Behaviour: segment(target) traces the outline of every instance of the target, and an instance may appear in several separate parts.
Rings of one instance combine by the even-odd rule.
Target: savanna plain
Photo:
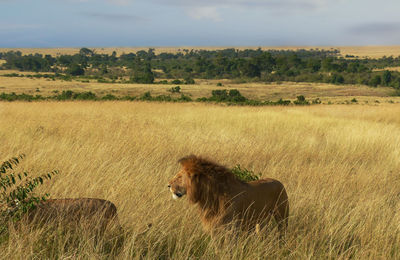
[[[48,258],[99,259],[103,258],[140,259],[400,259],[400,253],[400,105],[384,103],[377,104],[292,106],[284,107],[249,107],[194,103],[119,102],[53,102],[0,102],[0,153],[3,160],[21,153],[27,154],[20,166],[21,172],[42,173],[57,169],[61,172],[46,185],[40,186],[40,191],[50,193],[52,198],[81,197],[97,197],[113,201],[118,209],[119,220],[124,229],[124,234],[109,234],[97,242],[82,230],[79,234],[67,233],[61,234],[51,227],[29,228],[10,233],[8,240],[0,243],[1,258],[38,259]],[[208,157],[228,167],[233,167],[238,164],[263,176],[280,180],[287,189],[291,209],[287,234],[283,240],[279,240],[274,223],[267,230],[232,240],[222,238],[230,234],[222,233],[212,238],[202,230],[197,210],[184,199],[173,201],[167,187],[168,180],[179,170],[178,159],[191,153]],[[115,235],[123,238],[115,242]]]

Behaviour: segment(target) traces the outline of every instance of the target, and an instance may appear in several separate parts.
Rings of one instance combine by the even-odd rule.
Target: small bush
[[[297,101],[296,99],[293,103],[296,105],[309,105],[309,103],[305,98],[303,95],[299,95],[301,96],[297,96]]]
[[[177,79],[174,80],[170,83],[175,84],[182,84],[183,82],[181,80]]]
[[[20,162],[25,157],[23,154],[3,162],[0,166],[0,186],[1,190],[0,195],[0,214],[3,219],[19,220],[25,213],[35,208],[37,204],[45,200],[50,194],[35,194],[35,190],[38,186],[43,184],[45,180],[50,180],[55,175],[59,173],[56,170],[49,173],[40,175],[37,177],[31,178],[27,172],[20,173],[16,172],[16,168]],[[0,223],[0,234],[8,228],[2,224],[5,223]]]
[[[190,78],[185,78],[185,84],[189,84],[190,85],[195,84],[195,83],[194,79],[193,79],[189,77]]]
[[[359,101],[355,98],[354,97],[351,101],[351,102],[356,103]]]
[[[190,99],[190,97],[183,94],[181,94],[181,96],[178,100],[178,101],[183,102],[189,102],[193,101],[191,97]]]
[[[245,102],[247,99],[243,96],[241,94],[237,89],[233,89],[228,92],[228,91],[224,89],[225,90],[212,90],[212,97],[208,100],[212,101],[221,102],[235,102],[233,103]]]
[[[108,94],[104,96],[100,99],[105,100],[109,100],[107,101],[111,100],[115,100],[119,99],[115,96],[111,94]]]
[[[159,84],[168,84],[168,81],[166,80],[162,80],[155,83]]]
[[[181,88],[179,87],[181,86],[175,86],[177,87],[172,87],[171,89],[167,90],[172,93],[180,93]]]
[[[239,164],[232,168],[231,171],[236,177],[245,182],[259,180],[261,174],[255,174],[254,172],[244,168],[242,168]]]
[[[148,91],[149,92],[145,92],[139,99],[144,101],[148,101],[152,100],[152,97],[150,92]]]
[[[90,92],[74,93],[73,98],[73,99],[80,100],[96,100],[96,95],[92,92],[88,91]]]

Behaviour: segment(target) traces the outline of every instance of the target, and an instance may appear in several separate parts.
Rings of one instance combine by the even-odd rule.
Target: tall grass
[[[81,234],[62,232],[46,227],[12,232],[8,240],[0,242],[1,257],[40,258],[106,258],[111,256],[121,258],[176,259],[199,258],[210,259],[277,258],[300,259],[315,258],[400,259],[400,253],[400,111],[400,105],[361,106],[261,107],[227,107],[198,104],[175,104],[112,102],[63,102],[17,103],[0,103],[0,160],[24,152],[27,156],[20,166],[31,172],[42,172],[58,168],[61,173],[44,192],[49,192],[53,198],[74,197],[97,197],[110,200],[117,205],[121,224],[125,229],[123,244],[116,251],[112,234],[96,244],[83,230]],[[219,239],[228,234],[222,234],[212,239],[202,231],[197,211],[184,199],[173,202],[166,186],[168,181],[178,170],[177,159],[191,153],[205,155],[229,167],[239,164],[243,167],[268,177],[276,178],[284,184],[288,192],[291,208],[289,230],[283,243],[279,243],[274,226],[267,232],[222,243]],[[140,234],[150,222],[154,226],[147,232]]]

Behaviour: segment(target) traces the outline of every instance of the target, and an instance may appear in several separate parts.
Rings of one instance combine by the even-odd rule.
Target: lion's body
[[[78,226],[85,225],[89,227],[90,229],[104,232],[108,225],[113,224],[120,228],[118,221],[116,206],[111,202],[106,200],[94,198],[77,198],[75,199],[50,199],[40,203],[26,215],[24,221],[30,224],[39,224],[56,223],[58,222],[70,226]]]
[[[272,215],[278,223],[280,231],[284,232],[288,223],[288,215],[289,211],[288,198],[284,187],[279,181],[272,179],[263,179],[246,183],[236,178],[230,170],[224,167],[205,159],[194,156],[189,156],[179,160],[183,168],[170,183],[171,191],[175,192],[174,195],[178,197],[187,194],[190,202],[198,205],[200,210],[203,226],[208,230],[213,231],[218,227],[233,224],[237,228],[243,230],[252,230],[258,225],[262,228],[270,219]]]

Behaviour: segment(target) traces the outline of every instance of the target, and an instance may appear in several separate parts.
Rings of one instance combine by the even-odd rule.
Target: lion
[[[257,230],[267,225],[272,215],[278,224],[278,229],[281,237],[286,232],[288,225],[289,206],[287,193],[282,183],[277,180],[268,178],[249,182],[244,182],[240,180],[227,168],[204,158],[193,155],[190,155],[182,158],[178,161],[182,167],[180,171],[170,180],[168,187],[172,193],[172,198],[177,199],[187,195],[190,203],[197,204],[200,211],[202,224],[206,231],[211,231],[211,233],[218,228],[231,224],[234,230],[250,231]]]
[[[95,198],[65,198],[63,199],[51,199],[41,202],[34,208],[28,211],[21,219],[21,224],[24,223],[30,226],[41,226],[52,223],[58,223],[71,228],[76,228],[86,226],[88,230],[97,232],[102,235],[108,227],[113,226],[122,232],[122,228],[119,223],[118,219],[116,206],[111,201]]]

